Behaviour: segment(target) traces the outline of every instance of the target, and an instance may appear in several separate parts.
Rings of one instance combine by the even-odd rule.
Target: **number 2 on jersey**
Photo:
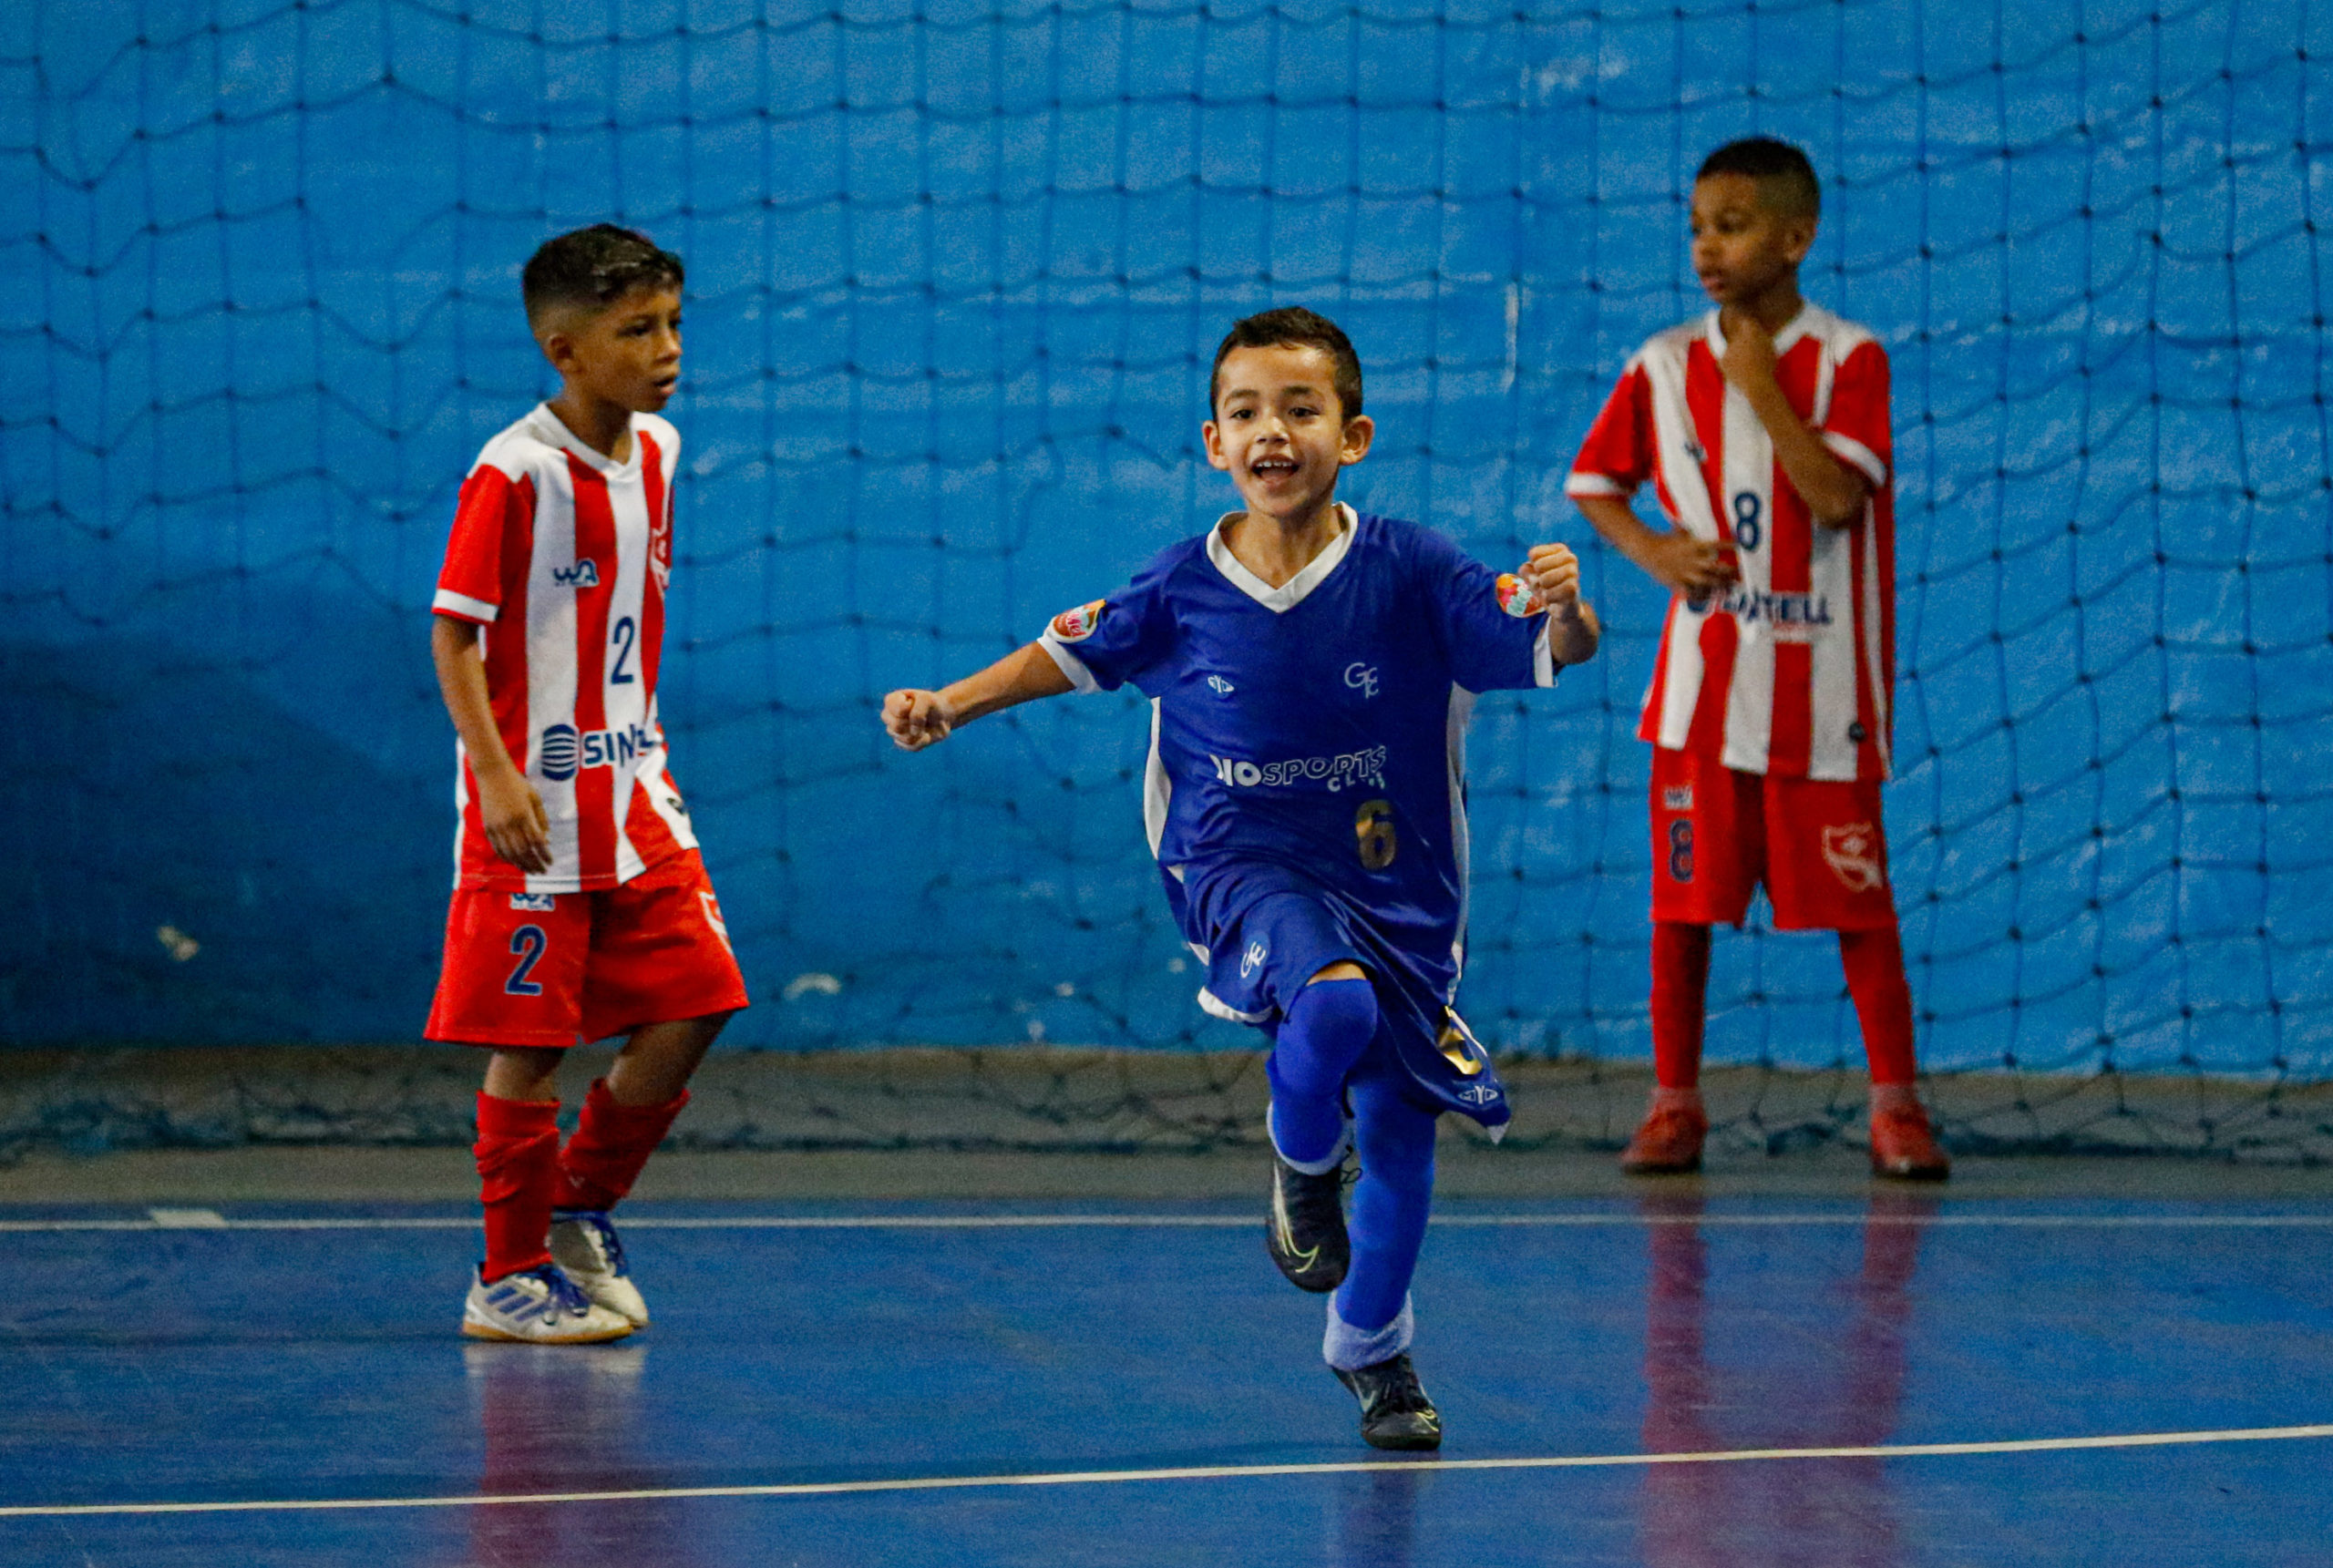
[[[1360,860],[1365,870],[1379,871],[1390,866],[1398,853],[1398,841],[1390,801],[1380,799],[1365,802],[1357,809],[1355,824]]]
[[[632,653],[636,640],[635,623],[631,617],[622,617],[616,621],[612,630],[611,641],[618,649],[616,660],[609,677],[610,684],[633,683],[636,676],[625,667]]]

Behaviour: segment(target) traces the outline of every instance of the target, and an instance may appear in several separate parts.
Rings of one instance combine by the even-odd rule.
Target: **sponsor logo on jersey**
[[[1508,616],[1523,619],[1543,612],[1547,607],[1536,589],[1514,574],[1500,574],[1495,580],[1495,595],[1500,607]]]
[[[1050,628],[1054,637],[1064,642],[1074,642],[1085,640],[1096,630],[1107,602],[1098,600],[1072,610],[1063,611],[1053,619]]]
[[[595,561],[588,558],[579,561],[570,568],[553,567],[551,572],[555,583],[560,586],[577,589],[592,589],[600,586],[600,579]]]
[[[1344,669],[1342,678],[1346,687],[1362,692],[1364,699],[1373,699],[1378,693],[1380,687],[1380,677],[1376,668],[1356,661]]]
[[[1331,794],[1365,784],[1380,789],[1384,787],[1382,774],[1388,758],[1387,749],[1381,746],[1359,752],[1329,756],[1288,760],[1259,765],[1249,761],[1210,755],[1209,760],[1220,784],[1240,787],[1276,787],[1305,783],[1324,783]]]
[[[1664,786],[1662,794],[1662,809],[1672,811],[1691,811],[1693,804],[1693,792],[1691,784],[1681,786]]]
[[[580,733],[573,725],[561,723],[545,727],[536,752],[537,769],[544,779],[562,783],[584,770],[624,765],[633,763],[655,744],[655,733],[643,724],[634,723],[621,729],[606,729]]]
[[[549,894],[520,892],[510,894],[510,907],[513,910],[547,913],[555,912],[557,907],[556,896]]]
[[[1239,973],[1242,979],[1249,979],[1269,957],[1269,949],[1261,940],[1250,942],[1243,953],[1239,968]]]
[[[1233,683],[1220,674],[1212,674],[1208,677],[1206,683],[1220,698],[1228,699],[1233,694],[1236,689]]]
[[[1818,630],[1834,624],[1827,596],[1800,592],[1782,593],[1735,588],[1720,601],[1717,608],[1736,617],[1744,626],[1763,622],[1773,626],[1774,638],[1779,641],[1810,641]]]
[[[1822,850],[1824,859],[1843,884],[1852,892],[1867,892],[1885,886],[1885,871],[1880,858],[1878,835],[1872,823],[1861,822],[1824,827],[1822,832]]]

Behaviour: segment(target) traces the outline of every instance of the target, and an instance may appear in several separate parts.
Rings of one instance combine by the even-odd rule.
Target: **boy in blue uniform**
[[[1593,655],[1598,622],[1579,596],[1578,561],[1564,545],[1537,546],[1517,577],[1497,577],[1434,531],[1357,513],[1334,498],[1341,469],[1365,457],[1372,440],[1357,356],[1342,331],[1313,312],[1281,308],[1239,321],[1218,350],[1205,439],[1210,464],[1230,474],[1246,507],[1154,559],[1124,590],[1059,615],[1040,639],[946,690],[889,692],[883,721],[898,745],[920,751],[971,720],[1037,697],[1136,684],[1154,703],[1144,815],[1170,907],[1208,973],[1199,1001],[1212,1014],[1258,1026],[1271,1039],[1269,1133],[1275,1150],[1267,1246],[1281,1270],[1303,1289],[1331,1293],[1323,1356],[1361,1403],[1363,1437],[1379,1448],[1437,1448],[1441,1420],[1412,1369],[1410,1286],[1430,1206],[1436,1116],[1455,1110],[1498,1134],[1511,1115],[1495,1069],[1451,1006],[1463,964],[1467,865],[1462,746],[1475,693],[1553,684],[1557,670]],[[1349,1226],[1341,1206],[1341,1165],[1351,1151],[1362,1165]]]

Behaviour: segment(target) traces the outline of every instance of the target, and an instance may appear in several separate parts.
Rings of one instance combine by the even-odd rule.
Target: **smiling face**
[[[658,413],[669,400],[677,384],[682,349],[681,332],[682,299],[677,290],[640,287],[595,312],[579,312],[555,324],[542,338],[542,349],[564,379],[568,394],[633,412]]]
[[[1790,204],[1781,180],[1728,172],[1709,175],[1695,183],[1691,211],[1693,267],[1708,296],[1720,305],[1747,305],[1787,282],[1794,288],[1795,271],[1812,247],[1816,219]]]
[[[1309,519],[1330,503],[1341,466],[1362,460],[1369,448],[1374,424],[1364,415],[1347,419],[1333,384],[1334,361],[1325,350],[1307,344],[1235,348],[1223,358],[1215,379],[1215,416],[1202,427],[1209,464],[1230,474],[1249,513],[1292,523]]]

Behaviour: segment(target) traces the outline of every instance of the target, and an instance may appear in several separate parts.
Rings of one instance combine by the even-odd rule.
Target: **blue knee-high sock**
[[[1381,1360],[1406,1349],[1407,1296],[1429,1218],[1434,1166],[1435,1115],[1411,1103],[1393,1082],[1372,1078],[1351,1086],[1362,1176],[1353,1193],[1348,1225],[1352,1256],[1346,1279],[1334,1296],[1334,1313],[1344,1327],[1370,1338],[1401,1320],[1403,1343],[1382,1348]],[[1331,1339],[1339,1326],[1332,1320]]]
[[[1300,1168],[1316,1165],[1337,1155],[1343,1131],[1341,1097],[1345,1078],[1367,1048],[1378,1027],[1379,1011],[1372,983],[1363,978],[1315,982],[1305,987],[1289,1008],[1266,1067],[1272,1094],[1269,1131],[1280,1155]]]

